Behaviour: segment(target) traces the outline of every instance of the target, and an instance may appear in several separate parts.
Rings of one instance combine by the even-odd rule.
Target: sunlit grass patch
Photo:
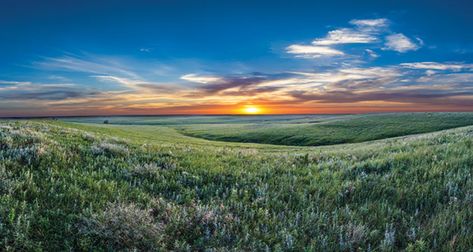
[[[93,145],[92,144],[91,150],[94,155],[126,155],[128,152],[128,148],[122,145],[114,143],[108,142],[100,142]]]

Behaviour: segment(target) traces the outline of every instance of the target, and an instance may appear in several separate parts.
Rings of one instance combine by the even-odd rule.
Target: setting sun
[[[262,112],[261,108],[260,108],[256,106],[250,105],[252,106],[246,106],[242,109],[242,113],[245,114],[258,114]]]

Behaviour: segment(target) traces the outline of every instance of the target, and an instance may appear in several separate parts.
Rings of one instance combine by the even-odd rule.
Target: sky
[[[297,1],[204,1],[158,0],[154,1],[24,0],[0,0],[0,116],[148,115],[167,114],[238,114],[242,113],[295,114],[358,113],[408,111],[473,111],[473,1]]]

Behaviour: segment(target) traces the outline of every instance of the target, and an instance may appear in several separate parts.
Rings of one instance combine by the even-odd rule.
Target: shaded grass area
[[[162,136],[146,141],[142,130],[132,134],[133,128],[97,127],[45,121],[0,121],[0,246],[6,250],[44,250],[48,251],[79,250],[220,250],[351,251],[355,250],[412,251],[452,250],[465,251],[473,247],[473,211],[473,181],[471,175],[473,164],[473,128],[469,127],[441,132],[367,143],[318,148],[251,148],[258,145],[207,146],[192,138],[176,138],[173,144]],[[165,128],[156,128],[150,135],[167,135]]]
[[[181,126],[177,127],[182,134],[211,140],[235,142],[263,143],[267,144],[301,146],[312,146],[327,145],[347,143],[355,143],[413,134],[423,133],[464,126],[473,125],[473,113],[395,113],[393,114],[353,115],[322,119],[317,123],[277,123],[227,124],[196,124]]]

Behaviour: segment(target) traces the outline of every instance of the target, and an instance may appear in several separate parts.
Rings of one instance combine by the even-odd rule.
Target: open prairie
[[[0,181],[0,251],[98,251],[203,251],[207,252],[274,251],[414,252],[435,251],[473,251],[473,0],[447,1],[255,0],[0,0]]]
[[[149,125],[157,125],[176,130],[180,134],[199,138],[229,142],[237,142],[260,143],[278,145],[307,146],[313,146],[360,142],[435,131],[457,127],[473,125],[473,113],[392,113],[388,114],[340,115],[312,115],[246,116],[189,116],[185,117],[179,116],[141,117],[75,118],[65,119],[66,122],[95,123],[101,124],[105,121],[109,124],[126,126]]]
[[[195,250],[225,251],[229,250],[344,251],[368,250],[375,251],[430,251],[434,250],[465,251],[473,247],[473,211],[473,180],[471,176],[473,159],[473,113],[410,113],[392,114],[318,116],[228,116],[67,118],[59,120],[0,120],[0,245],[7,250],[61,251],[66,250]]]

